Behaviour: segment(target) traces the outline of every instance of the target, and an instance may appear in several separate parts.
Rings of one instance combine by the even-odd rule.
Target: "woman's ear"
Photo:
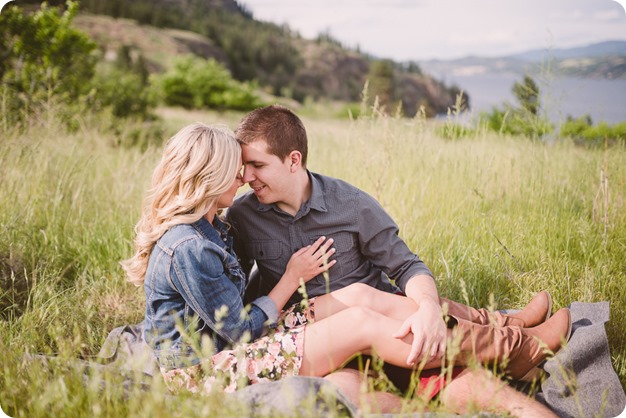
[[[288,158],[290,162],[290,172],[294,173],[295,172],[301,167],[302,157],[301,153],[299,151],[295,150],[288,155]]]

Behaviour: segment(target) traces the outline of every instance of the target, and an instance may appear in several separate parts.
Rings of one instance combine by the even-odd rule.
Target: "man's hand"
[[[413,333],[413,339],[411,351],[407,359],[407,364],[413,366],[417,360],[436,358],[441,358],[445,353],[447,332],[447,328],[444,321],[440,304],[432,298],[425,297],[421,300],[417,311],[405,320],[403,324],[400,328],[393,336],[396,338],[405,338],[409,333]]]

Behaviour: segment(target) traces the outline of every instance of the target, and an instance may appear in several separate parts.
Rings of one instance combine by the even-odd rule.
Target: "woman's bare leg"
[[[365,307],[391,318],[397,319],[402,321],[414,313],[418,308],[415,302],[410,298],[381,291],[365,284],[356,283],[346,287],[315,298],[315,316],[318,321],[350,307]]]
[[[370,354],[373,350],[382,359],[387,362],[401,367],[410,368],[406,361],[411,350],[412,334],[402,339],[395,338],[391,335],[401,326],[402,321],[388,317],[367,308],[351,307],[307,326],[305,332],[303,361],[300,371],[301,375],[323,376],[336,369],[352,356],[357,353]],[[426,369],[438,367],[442,365],[441,359],[428,359],[417,366]],[[317,315],[317,300],[316,302],[316,317]]]
[[[456,413],[464,414],[474,411],[486,411],[505,412],[517,417],[540,418],[557,417],[549,408],[511,387],[488,371],[480,368],[468,368],[462,372],[443,389],[440,396],[442,403]]]

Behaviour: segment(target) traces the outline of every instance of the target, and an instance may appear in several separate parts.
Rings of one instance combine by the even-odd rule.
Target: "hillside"
[[[122,46],[129,47],[136,54],[142,54],[150,72],[161,72],[169,68],[177,54],[192,54],[205,58],[214,58],[224,64],[238,81],[257,80],[260,86],[270,94],[292,98],[300,102],[307,99],[320,100],[324,99],[348,102],[359,102],[366,80],[386,78],[383,83],[370,83],[369,97],[379,96],[380,101],[390,111],[395,110],[400,100],[405,115],[413,116],[421,105],[429,116],[446,112],[454,103],[458,89],[448,86],[414,68],[409,71],[400,64],[385,60],[390,70],[381,75],[376,73],[378,60],[356,51],[345,48],[338,42],[325,36],[314,40],[303,38],[286,27],[255,21],[245,9],[232,0],[215,0],[208,2],[181,0],[142,1],[129,3],[114,13],[108,2],[87,1],[82,2],[83,12],[75,19],[75,25],[94,39],[108,59],[114,59],[117,50]],[[180,17],[179,21],[161,18],[163,8]],[[188,10],[184,14],[175,10]]]
[[[130,46],[134,53],[142,53],[149,71],[159,73],[171,68],[175,57],[182,54],[192,54],[208,58],[214,58],[222,62],[226,61],[226,57],[222,50],[209,39],[196,33],[174,29],[165,29],[139,24],[133,20],[122,18],[117,19],[101,15],[88,15],[84,14],[76,17],[74,24],[77,28],[89,34],[96,42],[102,50],[105,58],[110,60],[114,59],[119,48],[123,46]]]

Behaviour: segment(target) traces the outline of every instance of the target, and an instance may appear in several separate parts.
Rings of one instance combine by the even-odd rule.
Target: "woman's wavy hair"
[[[189,224],[197,221],[205,215],[213,205],[217,204],[219,197],[231,187],[241,167],[239,161],[241,150],[233,132],[225,128],[208,126],[201,123],[195,123],[183,128],[167,142],[163,155],[152,176],[152,185],[148,192],[143,204],[141,217],[135,228],[135,256],[121,262],[130,282],[138,286],[144,282],[150,254],[157,240],[173,226],[180,224]]]

